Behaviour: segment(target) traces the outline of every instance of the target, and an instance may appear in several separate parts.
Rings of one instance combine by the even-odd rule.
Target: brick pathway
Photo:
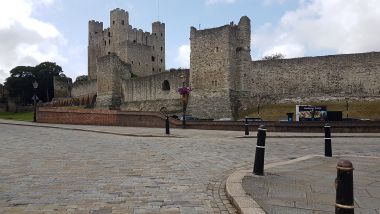
[[[214,131],[174,130],[178,135],[183,134],[184,138],[146,137],[135,137],[80,131],[37,127],[0,124],[0,213],[91,213],[95,214],[120,213],[236,213],[228,202],[224,192],[224,183],[227,176],[238,168],[245,168],[251,165],[254,157],[255,139],[235,138],[243,133],[236,132]],[[292,139],[268,138],[266,162],[290,159],[308,154],[323,153],[323,140],[315,138],[302,138]],[[376,138],[340,138],[333,141],[334,154],[379,155],[380,149]],[[80,126],[87,129],[104,129],[115,132],[132,130],[143,133],[156,132],[158,129]],[[65,125],[64,127],[78,127]]]

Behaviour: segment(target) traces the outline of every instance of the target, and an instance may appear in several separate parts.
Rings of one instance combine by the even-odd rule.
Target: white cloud
[[[189,68],[190,66],[190,45],[183,45],[179,47],[178,51],[178,55],[175,60],[179,67],[185,68]]]
[[[320,0],[311,0],[307,1],[300,1],[298,8],[292,11],[289,11],[284,14],[277,26],[267,24],[260,27],[256,30],[253,36],[253,50],[256,48],[258,54],[255,58],[264,56],[269,53],[280,52],[284,54],[288,57],[297,57],[312,53],[321,53],[326,52],[339,54],[346,53],[376,51],[380,51],[380,5],[377,0],[365,0],[367,1],[355,0],[348,1],[342,0],[332,0],[328,1]]]
[[[20,65],[31,65],[33,66],[43,61],[57,61],[57,63],[63,63],[68,60],[60,54],[59,47],[67,44],[64,38],[54,25],[37,19],[33,17],[33,11],[37,8],[42,7],[46,7],[54,3],[54,0],[13,0],[3,4],[0,8],[0,41],[2,41],[0,48],[0,76],[0,83],[4,81],[7,76],[9,76],[9,71],[14,67]]]
[[[267,6],[271,5],[275,3],[279,4],[283,4],[286,0],[264,0],[263,2],[265,6]]]
[[[206,0],[206,5],[211,5],[219,3],[224,3],[231,4],[236,2],[238,0]]]

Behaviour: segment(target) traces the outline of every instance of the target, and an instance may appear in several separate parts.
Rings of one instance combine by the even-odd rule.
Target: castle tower
[[[153,66],[152,71],[153,75],[155,73],[164,72],[165,70],[165,24],[160,22],[156,22],[152,23],[152,38],[153,36],[152,42],[153,48],[153,52],[155,59],[153,63],[152,61]]]
[[[190,100],[188,110],[192,115],[202,118],[211,118],[215,119],[222,118],[237,118],[237,113],[240,107],[239,100],[239,95],[241,88],[241,69],[244,69],[244,64],[251,61],[250,50],[250,21],[248,17],[242,17],[238,25],[232,24],[210,29],[198,30],[192,27],[190,36],[191,44],[190,67],[190,83],[193,90],[190,96]]]
[[[133,75],[141,77],[165,71],[165,23],[157,22],[152,23],[152,33],[142,31],[144,30],[133,28],[129,23],[129,15],[127,11],[118,8],[110,11],[110,27],[103,30],[103,23],[92,21],[89,22],[89,35],[88,58],[88,71],[89,79],[97,79],[98,67],[97,63],[99,58],[111,54],[115,54],[123,61],[130,64]]]
[[[110,12],[110,24],[109,35],[111,42],[110,47],[111,45],[110,52],[111,52],[115,53],[120,56],[121,52],[119,48],[118,48],[122,43],[127,41],[128,39],[129,16],[128,12],[122,9],[117,8],[111,11]]]
[[[96,64],[97,66],[97,59],[101,54],[101,49],[102,49],[101,45],[100,45],[103,39],[103,23],[92,20],[90,21],[89,22],[89,33],[88,42],[89,40],[88,47],[88,76],[90,80],[98,78],[97,77],[97,69]]]

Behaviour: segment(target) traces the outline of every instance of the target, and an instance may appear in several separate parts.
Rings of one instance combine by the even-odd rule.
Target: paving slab
[[[192,130],[175,129],[172,134],[180,137],[165,137],[164,129],[100,126],[83,126],[52,124],[39,124],[20,122],[12,122],[0,120],[0,213],[115,213],[233,213],[237,212],[229,202],[225,193],[226,179],[233,172],[238,169],[250,168],[253,164],[256,139],[238,138],[239,133],[234,131]],[[323,138],[267,138],[267,163],[275,163],[300,157],[310,154],[323,154]],[[377,138],[366,138],[362,134],[355,138],[338,138],[333,140],[333,154],[369,156],[380,156],[380,151]],[[369,184],[380,188],[380,181]],[[257,210],[259,208],[243,208],[248,211]],[[305,133],[295,134],[290,135],[304,136]],[[369,196],[363,193],[363,197]],[[368,184],[369,180],[363,181]]]
[[[345,156],[328,158],[320,156],[316,156],[311,158],[284,165],[272,167],[266,170],[264,176],[257,176],[250,174],[246,175],[242,180],[242,186],[246,194],[259,204],[264,211],[268,213],[335,213],[335,191],[336,165],[339,160],[344,159],[350,160],[354,166],[354,191],[355,209],[356,213],[376,213],[380,208],[380,204],[379,189],[370,185],[380,181],[380,157],[369,157]]]

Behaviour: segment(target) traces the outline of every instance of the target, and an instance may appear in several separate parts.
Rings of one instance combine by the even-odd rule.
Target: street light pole
[[[260,118],[260,97],[258,97],[257,108],[257,117]]]
[[[36,122],[36,99],[37,101],[36,89],[38,88],[38,84],[37,81],[34,81],[33,84],[34,94],[33,98],[34,102],[34,113],[33,122]]]
[[[349,98],[345,98],[346,102],[346,117],[347,119],[349,115],[348,110],[349,112],[349,106],[348,102]]]
[[[186,112],[186,95],[184,94],[182,95],[183,101],[182,99],[183,103],[183,109],[182,124],[182,128],[185,129],[186,127],[186,116],[185,118]],[[182,87],[185,87],[185,81],[183,81]]]

